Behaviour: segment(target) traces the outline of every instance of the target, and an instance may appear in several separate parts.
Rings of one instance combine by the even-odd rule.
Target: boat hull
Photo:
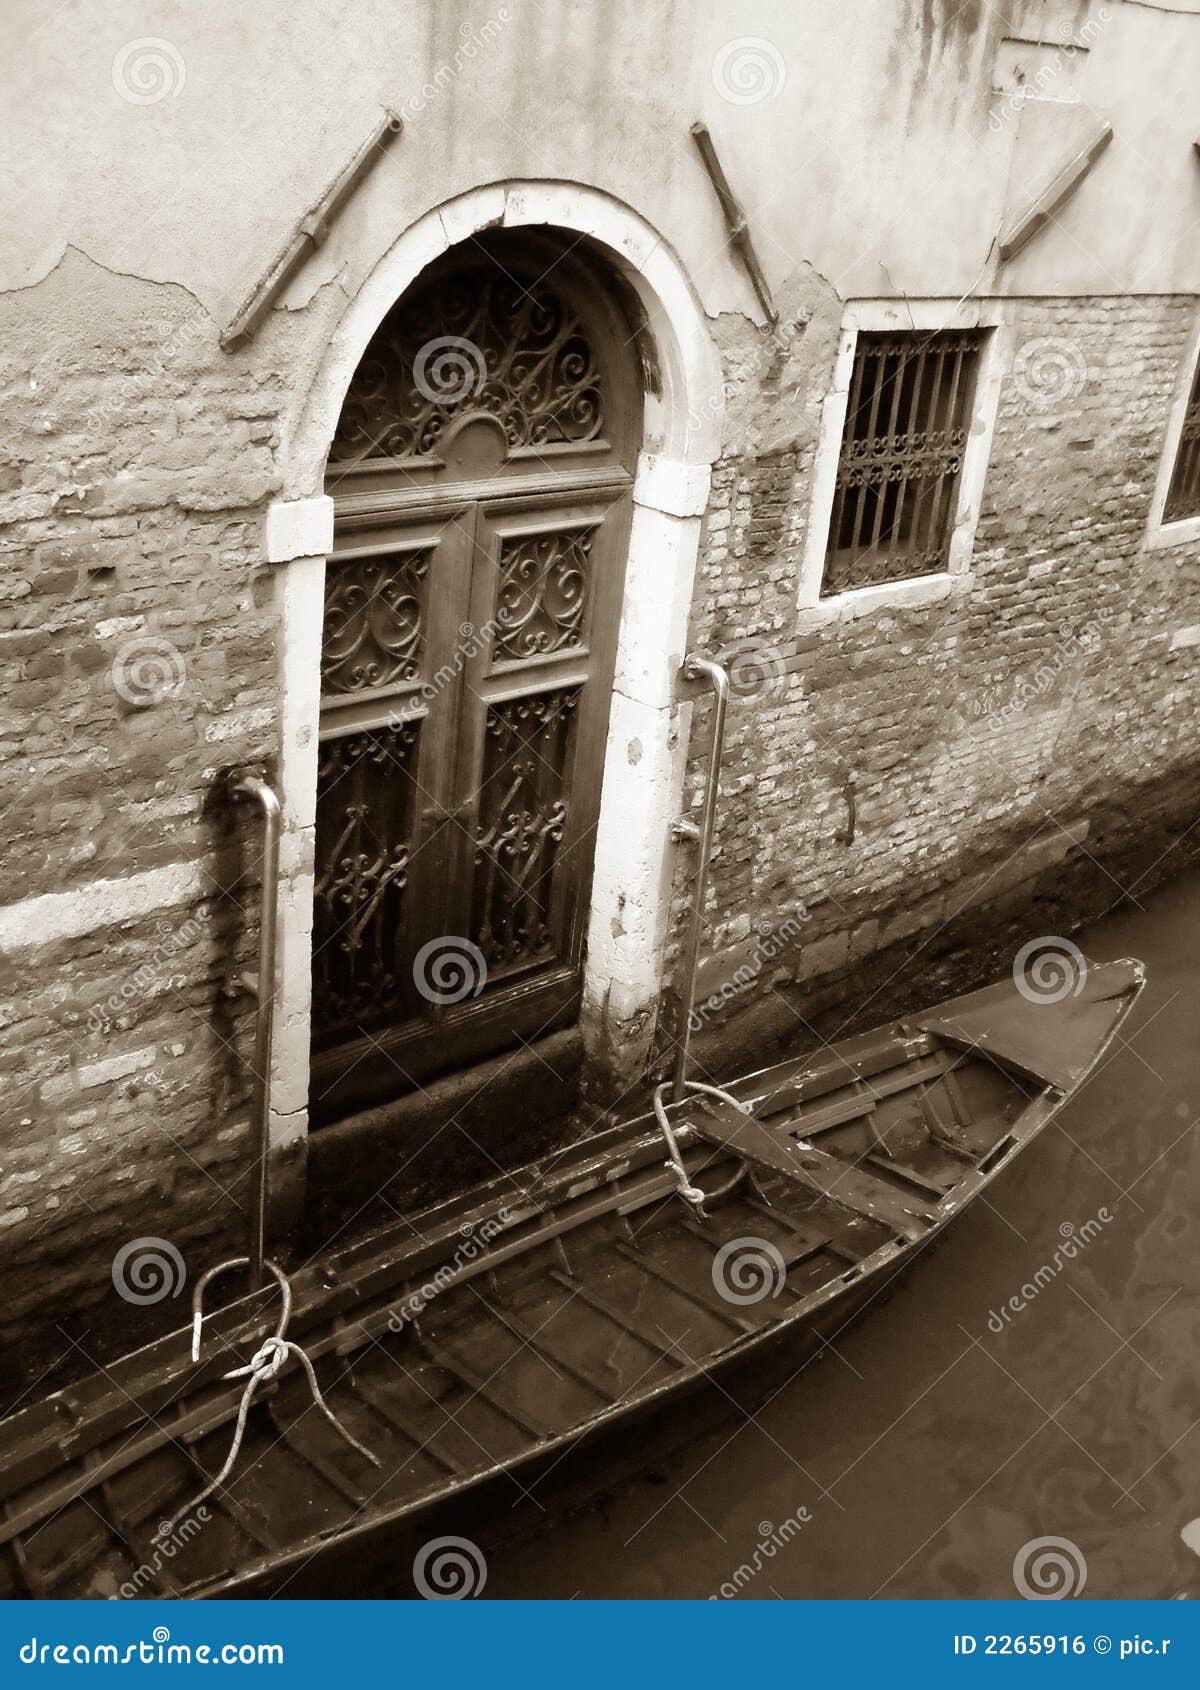
[[[273,1291],[230,1307],[206,1329],[205,1358],[191,1367],[173,1338],[0,1425],[6,1512],[0,1523],[0,1593],[79,1596],[146,1594],[197,1597],[425,1594],[413,1566],[424,1545],[441,1536],[505,1538],[539,1520],[543,1490],[558,1510],[577,1505],[681,1439],[680,1403],[700,1391],[716,1414],[751,1361],[797,1370],[931,1245],[1035,1138],[1092,1072],[1142,989],[1141,966],[1125,962],[1096,969],[1073,1004],[1038,1004],[1010,985],[959,999],[806,1060],[789,1060],[743,1077],[718,1097],[692,1092],[655,1117],[633,1122],[370,1238],[294,1276],[291,1338],[305,1347],[334,1419],[322,1415],[301,1367],[235,1384],[222,1374],[257,1351],[274,1323]],[[174,1530],[169,1557],[150,1525],[165,1518]],[[203,1530],[181,1536],[203,1496]]]
[[[618,1418],[593,1427],[587,1435],[535,1453],[513,1468],[494,1471],[467,1488],[410,1513],[370,1522],[361,1531],[332,1542],[315,1557],[309,1553],[193,1594],[202,1598],[367,1599],[423,1599],[427,1594],[413,1578],[422,1551],[442,1537],[466,1538],[489,1561],[546,1528],[547,1519],[561,1521],[659,1468],[707,1435],[718,1433],[740,1414],[751,1415],[789,1381],[819,1362],[828,1342],[842,1335],[851,1324],[885,1306],[889,1295],[915,1261],[937,1247],[933,1237],[859,1283],[808,1325],[774,1328],[744,1348],[717,1360],[706,1376],[685,1381],[666,1397],[635,1404]]]

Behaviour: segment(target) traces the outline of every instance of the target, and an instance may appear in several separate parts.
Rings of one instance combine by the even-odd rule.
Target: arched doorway
[[[325,479],[335,505],[335,543],[326,568],[316,812],[310,1106],[314,1121],[331,1119],[566,1024],[578,1015],[593,856],[642,407],[634,328],[578,250],[550,235],[496,231],[448,251],[416,280],[378,326],[346,393]]]

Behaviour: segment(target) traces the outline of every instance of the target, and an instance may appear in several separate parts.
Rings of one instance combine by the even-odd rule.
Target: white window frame
[[[809,518],[801,567],[799,605],[803,625],[864,614],[879,607],[928,603],[970,589],[970,564],[997,412],[1007,337],[1001,300],[963,302],[943,299],[849,300],[844,310],[831,388],[823,403],[818,443],[812,472]],[[976,328],[988,329],[981,350],[968,437],[959,478],[947,567],[941,572],[854,588],[822,598],[821,592],[841,448],[859,333],[866,331],[962,331]]]
[[[1167,523],[1163,523],[1163,515],[1178,456],[1187,406],[1200,364],[1200,312],[1198,312],[1188,337],[1169,414],[1162,452],[1145,535],[1145,545],[1154,550],[1200,541],[1200,514]]]

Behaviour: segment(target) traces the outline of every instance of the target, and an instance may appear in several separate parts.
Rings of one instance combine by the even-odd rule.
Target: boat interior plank
[[[355,1389],[380,1412],[393,1416],[399,1429],[415,1442],[417,1449],[453,1471],[464,1474],[478,1472],[503,1464],[528,1448],[528,1436],[478,1393],[420,1356],[413,1345],[406,1342],[402,1356],[393,1344],[375,1345],[356,1359],[353,1375]]]
[[[650,1356],[650,1364],[640,1369],[635,1377],[640,1381],[649,1381],[653,1372],[662,1371],[668,1374],[684,1365],[670,1341],[661,1333],[635,1323],[627,1313],[599,1295],[593,1287],[581,1279],[575,1279],[559,1270],[554,1270],[552,1276],[568,1294],[567,1302],[579,1301],[591,1309]]]

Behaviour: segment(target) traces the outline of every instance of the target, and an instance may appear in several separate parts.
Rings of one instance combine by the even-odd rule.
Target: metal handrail
[[[253,1111],[257,1129],[253,1195],[248,1246],[250,1290],[257,1291],[263,1285],[269,1181],[270,1125],[270,1080],[272,1056],[281,819],[280,800],[270,785],[254,772],[242,771],[230,782],[232,796],[256,799],[264,812],[264,824],[255,1049],[253,1069]]]
[[[681,985],[682,1025],[677,1045],[673,1076],[673,1101],[683,1100],[689,1057],[696,977],[702,936],[710,854],[715,821],[729,691],[729,678],[725,668],[713,660],[696,655],[688,655],[679,673],[685,682],[707,678],[714,694],[712,733],[704,797],[699,826],[689,820],[676,820],[673,830],[676,840],[693,839],[697,842],[698,857],[693,884],[691,921],[683,955],[683,971]]]

